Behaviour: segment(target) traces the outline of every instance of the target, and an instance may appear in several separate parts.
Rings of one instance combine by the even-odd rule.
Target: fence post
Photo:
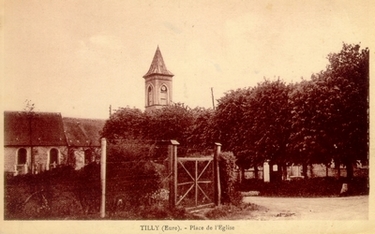
[[[106,193],[106,140],[107,139],[103,138],[101,140],[101,190],[102,188],[101,195],[101,202],[100,213],[100,217],[103,218],[105,217],[105,211]]]
[[[169,202],[170,208],[174,208],[176,206],[177,200],[177,146],[180,144],[175,140],[170,140],[170,142],[168,148],[170,167],[170,172],[171,176],[170,181]]]
[[[221,204],[221,191],[220,176],[219,157],[221,150],[221,144],[219,143],[215,143],[214,156],[214,179],[215,187],[214,185],[215,190],[214,195],[215,193],[215,204],[218,206],[222,205]]]

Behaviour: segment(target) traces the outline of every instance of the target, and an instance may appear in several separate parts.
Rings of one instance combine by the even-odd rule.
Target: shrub
[[[220,179],[222,195],[222,202],[225,204],[232,204],[237,206],[241,204],[242,202],[242,197],[243,199],[241,192],[239,191],[239,187],[236,175],[234,174],[235,164],[236,159],[232,152],[224,152],[219,155],[220,175]]]
[[[160,187],[160,176],[158,172],[160,165],[153,162],[152,159],[153,149],[152,145],[146,144],[136,140],[126,140],[128,141],[109,146],[107,161],[107,190],[110,212],[113,213],[121,209],[133,212],[137,212],[142,206],[150,207],[150,198]]]

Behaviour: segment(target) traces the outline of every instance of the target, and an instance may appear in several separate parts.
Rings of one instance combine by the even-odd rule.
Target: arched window
[[[59,153],[57,149],[56,148],[52,148],[50,151],[49,156],[49,168],[55,168],[58,164],[58,157]]]
[[[167,105],[168,103],[168,91],[167,86],[163,85],[162,85],[160,89],[160,104],[163,105]]]
[[[152,87],[150,86],[148,87],[147,96],[147,105],[149,106],[153,105],[153,96]]]
[[[26,164],[27,160],[27,150],[25,148],[21,148],[18,150],[17,157],[17,163],[18,165],[22,165]]]
[[[86,165],[94,161],[93,156],[92,150],[90,149],[88,149],[84,151],[85,162],[85,166]]]

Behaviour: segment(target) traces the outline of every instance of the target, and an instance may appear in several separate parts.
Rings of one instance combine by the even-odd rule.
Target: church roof
[[[4,146],[62,146],[85,147],[91,146],[96,147],[100,147],[100,132],[103,128],[106,120],[94,119],[72,118],[62,117],[60,113],[38,112],[27,113],[29,112],[4,111]]]
[[[91,146],[100,147],[100,132],[103,128],[105,124],[105,120],[97,119],[72,118],[65,117],[64,116],[63,120],[68,146]]]
[[[29,112],[24,112],[4,111],[4,146],[28,146],[32,145],[47,146],[59,146],[66,145],[66,141],[61,114],[59,113],[37,112],[27,113]]]
[[[148,72],[142,77],[146,78],[152,75],[160,75],[171,76],[175,76],[169,71],[168,71],[164,62],[164,61],[158,45],[155,54]]]

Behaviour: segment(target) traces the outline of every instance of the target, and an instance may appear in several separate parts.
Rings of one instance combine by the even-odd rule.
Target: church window
[[[17,164],[20,165],[26,164],[27,158],[27,152],[25,148],[22,148],[18,150],[17,159]]]
[[[50,168],[55,168],[58,164],[58,156],[59,152],[58,151],[56,148],[52,148],[50,151],[49,156],[49,160]]]
[[[147,96],[147,102],[148,106],[149,106],[153,105],[153,100],[152,87],[150,86],[148,87]]]
[[[87,149],[84,151],[85,161],[85,165],[89,164],[89,163],[94,161],[93,154],[93,153],[91,149]]]
[[[167,87],[164,85],[162,85],[160,89],[160,104],[163,105],[167,105],[168,91]]]

